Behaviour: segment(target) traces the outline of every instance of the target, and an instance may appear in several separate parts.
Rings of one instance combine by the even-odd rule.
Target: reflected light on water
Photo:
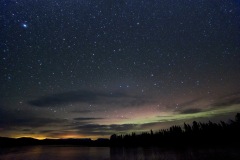
[[[23,147],[19,148],[3,149],[0,153],[1,160],[7,160],[11,159],[18,160],[26,160],[24,159],[33,160],[44,160],[48,159],[55,160],[60,160],[62,159],[67,160],[77,160],[81,159],[88,160],[86,159],[93,160],[99,160],[97,159],[104,160],[109,159],[110,155],[110,149],[107,147],[82,147],[62,146],[36,146],[32,147]]]
[[[13,160],[11,159],[18,160],[44,160],[48,159],[53,160],[144,160],[180,160],[224,160],[228,159],[235,160],[240,160],[240,155],[239,148],[220,148],[198,149],[180,149],[176,150],[156,148],[120,148],[98,147],[84,147],[62,146],[35,146],[33,147],[6,148],[2,148],[0,151],[0,159],[3,160]]]

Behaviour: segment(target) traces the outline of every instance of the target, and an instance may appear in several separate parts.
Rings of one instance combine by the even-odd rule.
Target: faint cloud
[[[79,121],[83,121],[96,120],[101,120],[105,118],[101,118],[89,117],[80,117],[78,118],[74,118],[74,120]]]
[[[214,108],[219,107],[223,107],[235,105],[240,104],[240,92],[233,92],[235,93],[228,94],[219,98],[213,103],[210,105],[213,106]]]
[[[101,91],[80,90],[79,91],[75,91],[56,94],[44,96],[34,100],[29,101],[28,103],[33,106],[42,107],[47,107],[51,106],[52,107],[66,104],[75,103],[97,104],[103,104],[116,106],[114,105],[121,105],[122,107],[133,106],[139,106],[147,103],[151,103],[150,101],[145,99],[141,96],[137,95],[129,95],[123,92],[113,92],[109,93]],[[82,111],[85,112],[89,112],[87,111]]]
[[[180,108],[183,108],[194,105],[195,104],[203,99],[203,97],[198,98],[194,99],[193,99],[182,103],[178,105]]]
[[[198,113],[202,112],[202,109],[196,108],[188,108],[190,109],[186,109],[179,112],[181,114],[189,114]]]
[[[86,113],[90,113],[94,111],[89,110],[74,110],[70,112],[73,113],[81,113],[85,114]],[[95,111],[97,110],[93,110]]]

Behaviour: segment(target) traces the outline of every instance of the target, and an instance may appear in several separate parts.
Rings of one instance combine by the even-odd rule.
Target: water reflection
[[[79,147],[53,146],[36,146],[32,147],[15,148],[7,149],[3,149],[0,154],[0,160],[12,160],[10,159],[19,160],[63,160],[108,160],[110,156],[110,152],[108,147]]]
[[[69,147],[63,146],[35,146],[33,147],[12,148],[8,148],[0,149],[0,160],[44,160],[48,159],[55,160],[112,160],[216,160],[214,159],[220,160],[224,160],[228,159],[235,160],[240,160],[240,149],[234,149],[218,148],[212,149],[214,148],[208,149],[186,149],[176,150],[156,148],[119,148],[97,147],[77,147],[67,146]]]
[[[110,154],[111,160],[239,160],[240,158],[240,152],[239,154],[240,149],[213,148],[209,149],[176,149],[178,150],[155,148],[111,148],[110,150]]]

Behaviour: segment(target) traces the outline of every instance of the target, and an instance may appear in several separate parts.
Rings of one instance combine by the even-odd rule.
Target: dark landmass
[[[157,147],[169,147],[173,148],[186,147],[212,147],[216,146],[225,147],[235,147],[240,148],[240,113],[237,113],[235,120],[232,120],[228,123],[222,121],[219,123],[214,123],[210,121],[207,123],[203,123],[194,121],[191,125],[183,123],[185,124],[183,129],[179,126],[173,126],[168,129],[164,129],[154,133],[152,130],[149,132],[145,132],[141,134],[131,133],[133,134],[119,135],[115,134],[111,135],[110,140],[108,139],[100,138],[96,140],[86,139],[48,139],[40,140],[32,138],[12,138],[0,137],[0,147],[13,147],[18,146],[41,145],[71,145],[93,147]]]
[[[93,147],[91,146],[98,147],[105,147],[110,145],[110,143],[109,139],[100,138],[96,140],[86,139],[46,139],[40,140],[28,137],[18,138],[14,138],[0,137],[0,147],[10,147],[21,146],[40,145],[71,145],[82,146]]]
[[[138,135],[134,133],[130,134],[122,135],[117,135],[115,134],[111,136],[110,141],[110,145],[113,146],[134,147],[138,146],[145,147],[172,147],[176,148],[189,147],[204,147],[204,148],[217,146],[218,147],[236,147],[240,148],[240,113],[237,113],[235,120],[230,120],[230,122],[226,123],[222,121],[219,123],[214,123],[210,121],[207,123],[203,123],[194,121],[191,125],[184,123],[184,130],[179,126],[173,126],[168,129],[164,129],[157,132],[153,133],[153,131],[143,133]]]

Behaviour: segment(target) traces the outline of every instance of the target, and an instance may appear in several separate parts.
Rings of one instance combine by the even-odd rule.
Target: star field
[[[194,120],[206,121],[210,120],[228,119],[240,110],[240,89],[239,85],[240,71],[240,1],[183,0],[179,1],[169,0],[116,0],[73,0],[69,1],[57,0],[34,1],[20,0],[2,0],[0,4],[0,122],[1,136],[17,137],[22,136],[30,136],[39,138],[50,137],[54,138],[73,137],[108,137],[113,133],[126,133],[134,131],[138,132],[165,128],[171,125]]]

